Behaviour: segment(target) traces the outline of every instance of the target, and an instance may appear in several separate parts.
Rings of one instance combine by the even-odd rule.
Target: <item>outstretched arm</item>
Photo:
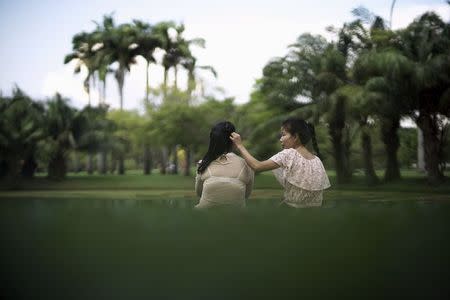
[[[257,172],[275,169],[281,167],[271,160],[260,161],[254,158],[248,151],[242,143],[241,136],[237,133],[233,132],[230,137],[230,138],[233,142],[247,163],[253,170]]]

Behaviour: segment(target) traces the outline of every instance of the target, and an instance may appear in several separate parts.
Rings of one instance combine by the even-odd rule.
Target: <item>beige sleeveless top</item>
[[[195,208],[207,208],[217,206],[228,206],[245,207],[245,201],[250,195],[253,187],[254,177],[254,172],[247,164],[245,160],[233,153],[227,153],[214,160],[202,174],[197,174],[195,182],[195,188],[197,195],[201,198]]]

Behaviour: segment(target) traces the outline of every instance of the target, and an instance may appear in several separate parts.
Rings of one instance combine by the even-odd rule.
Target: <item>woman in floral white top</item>
[[[274,173],[277,179],[285,189],[283,202],[289,206],[298,208],[316,206],[321,206],[323,197],[323,190],[330,187],[330,183],[327,175],[321,160],[313,126],[302,119],[296,118],[289,118],[282,123],[280,141],[284,150],[274,155],[270,159],[263,161],[259,161],[252,156],[243,145],[240,134],[233,132],[230,137],[241,154],[251,168],[256,171],[274,170]],[[312,154],[305,146],[311,140],[314,148],[318,156]]]

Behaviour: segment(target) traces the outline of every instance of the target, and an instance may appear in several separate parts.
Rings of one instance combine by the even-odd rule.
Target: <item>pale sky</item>
[[[103,15],[113,12],[117,24],[139,19],[153,24],[165,20],[184,22],[186,29],[185,38],[201,37],[206,40],[206,49],[192,49],[200,65],[212,65],[218,73],[217,80],[207,73],[200,74],[208,88],[208,92],[214,92],[217,97],[231,96],[236,98],[236,103],[247,103],[254,81],[261,76],[262,68],[272,57],[286,55],[287,45],[292,44],[301,33],[323,34],[328,40],[333,37],[324,30],[327,25],[341,26],[345,22],[353,20],[351,10],[361,5],[389,20],[391,0],[368,0],[364,1],[346,0],[301,1],[285,0],[239,0],[216,1],[212,0],[171,1],[135,0],[120,1],[116,0],[83,1],[50,0],[44,1],[0,0],[0,89],[4,94],[10,95],[14,82],[33,98],[44,99],[57,91],[72,100],[72,104],[80,108],[87,104],[87,96],[82,89],[83,74],[73,75],[74,64],[63,65],[64,56],[72,51],[71,39],[77,32],[94,30],[95,25],[92,21],[101,21]],[[433,9],[447,22],[450,17],[450,6],[443,0],[417,0],[407,1],[397,0],[393,16],[393,28],[404,27],[420,14]],[[124,101],[125,109],[141,109],[145,88],[145,67],[140,60],[125,78]],[[107,82],[107,102],[114,108],[118,107],[119,101],[116,83],[112,75]],[[162,82],[162,68],[153,66],[150,76],[150,85],[154,87]],[[93,104],[97,104],[97,96],[93,94]],[[185,77],[178,80],[185,82]]]

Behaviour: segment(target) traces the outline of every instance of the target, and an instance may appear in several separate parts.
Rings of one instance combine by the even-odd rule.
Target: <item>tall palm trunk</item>
[[[365,130],[363,129],[361,137],[361,142],[363,153],[364,170],[365,170],[366,183],[369,185],[374,185],[380,182],[375,172],[373,165],[373,161],[371,137],[369,133]]]
[[[149,94],[150,90],[149,81],[149,72],[150,62],[148,59],[146,62],[146,85],[145,92],[146,98],[145,96],[146,101],[146,105],[149,105]]]
[[[103,106],[106,102],[106,78],[103,80],[102,81],[103,85],[102,92],[102,104]]]
[[[439,139],[440,135],[440,131],[436,122],[437,117],[435,114],[425,113],[421,112],[417,122],[418,125],[423,132],[424,148],[425,167],[427,174],[428,180],[430,184],[438,184],[443,182],[444,178],[444,174],[439,166],[440,162],[440,143]]]
[[[87,75],[89,76],[85,79],[83,85],[84,83],[84,88],[88,96],[88,104],[89,108],[91,105],[91,101],[90,84],[90,75]]]
[[[147,143],[145,143],[144,148],[144,163],[143,170],[145,175],[147,175],[151,174],[152,166],[151,154],[150,145]],[[150,91],[149,80],[149,73],[150,61],[148,60],[145,62],[147,63],[146,68],[146,90],[145,88],[146,96],[146,105],[148,106],[150,105],[149,96]]]
[[[344,144],[342,140],[342,133],[336,130],[330,129],[333,132],[330,132],[333,148],[335,164],[337,180],[338,184],[342,184],[351,182],[351,172],[349,166],[349,162],[348,158],[346,154],[347,152]]]
[[[386,168],[384,176],[384,180],[387,182],[394,181],[400,179],[401,177],[397,155],[398,149],[400,145],[397,131],[400,125],[400,117],[396,116],[390,119],[383,119],[381,124],[381,128],[382,140],[385,146],[386,156],[387,157],[386,164]]]
[[[333,147],[337,180],[338,184],[347,183],[351,182],[352,173],[350,168],[349,151],[350,143],[349,139],[348,134],[346,136],[345,119],[345,99],[340,97],[336,103],[336,107],[333,117],[332,115],[333,120],[329,123],[329,134],[330,134]]]
[[[123,108],[123,89],[124,85],[125,69],[123,66],[119,66],[119,68],[116,72],[115,74],[118,84],[120,99],[120,109],[122,112]],[[118,158],[119,162],[118,163],[118,174],[120,175],[124,175],[125,171],[124,154],[120,153]]]
[[[174,68],[174,87],[176,91],[178,88],[177,84],[178,74],[178,69],[176,65]]]
[[[163,101],[165,101],[167,96],[167,89],[168,73],[168,68],[164,68],[164,72],[163,85]]]
[[[94,72],[91,77],[92,86],[92,90],[96,91],[95,90],[97,86],[96,81],[96,77]],[[98,101],[100,100],[98,99],[97,99]],[[99,96],[100,98],[100,95]]]
[[[119,68],[115,73],[116,81],[117,79],[119,93],[120,99],[120,110],[123,110],[123,91],[124,83],[125,71],[123,67],[119,67]]]
[[[195,78],[193,72],[190,71],[188,74],[187,91],[188,95],[192,96],[192,94],[195,88],[196,82],[195,83]]]

